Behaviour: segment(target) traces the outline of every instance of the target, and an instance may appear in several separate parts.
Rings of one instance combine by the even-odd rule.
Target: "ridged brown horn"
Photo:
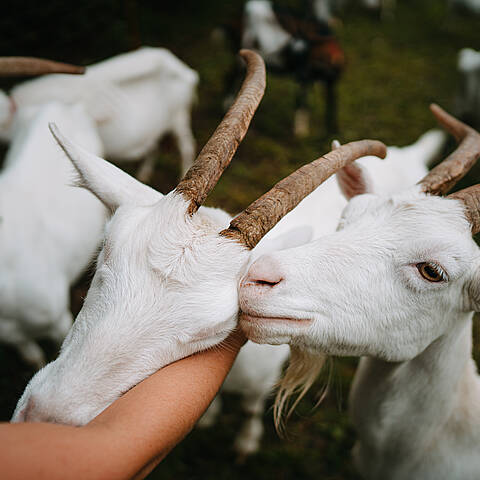
[[[279,220],[296,206],[300,201],[314,190],[329,177],[349,163],[363,156],[372,155],[382,158],[386,157],[386,146],[381,142],[374,140],[362,140],[343,145],[308,164],[303,166],[279,182],[268,192],[255,201],[236,217],[232,221],[229,228],[221,232],[222,235],[236,240],[250,249],[254,248],[261,239]]]
[[[78,66],[44,59],[29,57],[0,57],[0,77],[11,76],[36,75],[55,73],[78,74],[83,74],[85,71],[85,67]]]
[[[240,143],[243,139],[247,131],[252,118],[263,96],[266,82],[264,60],[256,53],[249,50],[241,50],[240,54],[247,63],[247,71],[245,79],[235,101],[209,140],[200,153],[192,166],[177,186],[176,191],[182,194],[186,200],[190,202],[188,213],[192,214],[197,211],[217,182],[224,170],[228,166]]]
[[[446,112],[436,104],[432,104],[430,108],[440,124],[450,133],[454,136],[459,144],[456,150],[438,165],[429,172],[419,183],[423,192],[434,195],[443,195],[453,188],[456,183],[467,174],[480,156],[480,134],[472,128],[457,119]]]
[[[447,196],[447,198],[461,200],[464,204],[465,212],[466,216],[469,221],[471,226],[472,234],[474,235],[480,231],[480,185],[475,185],[454,193]]]

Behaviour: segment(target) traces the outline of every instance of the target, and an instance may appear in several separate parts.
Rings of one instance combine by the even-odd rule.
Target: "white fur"
[[[336,12],[345,8],[346,0],[313,0],[313,10],[316,17],[321,20],[331,23],[334,20],[332,12]],[[393,18],[396,5],[396,0],[361,0],[360,2],[365,8],[379,10],[382,18]]]
[[[20,420],[27,414],[28,419],[44,419],[79,424],[86,422],[130,387],[163,365],[186,354],[184,348],[178,348],[176,339],[190,329],[201,329],[202,311],[212,336],[226,315],[231,329],[235,316],[228,317],[228,311],[236,313],[236,293],[226,287],[234,285],[250,256],[244,251],[233,253],[239,247],[218,236],[217,232],[228,224],[229,218],[223,211],[202,208],[194,219],[205,217],[204,221],[187,231],[178,229],[185,222],[190,225],[191,219],[185,219],[183,201],[173,194],[165,197],[134,180],[108,163],[68,149],[85,185],[99,195],[115,213],[111,221],[97,270],[83,310],[80,314],[58,360],[48,366],[33,378],[18,406],[13,419]],[[263,430],[260,419],[266,397],[277,379],[283,363],[288,354],[288,348],[276,349],[248,344],[241,353],[225,384],[226,391],[243,391],[245,408],[251,415],[236,441],[237,451],[244,456],[256,450]],[[266,252],[304,243],[311,237],[311,228],[295,226],[295,231],[273,235],[268,242],[262,241],[253,252],[252,258]],[[168,263],[155,269],[157,275],[150,279],[151,264],[139,269],[140,252],[153,250]],[[182,245],[199,235],[208,218],[212,236],[205,240],[205,245],[195,242],[188,248]],[[117,331],[112,326],[115,319],[129,340],[123,344],[108,331]],[[184,272],[187,278],[175,279],[169,269],[184,264],[189,270]],[[124,219],[122,212],[131,204],[139,205]],[[105,256],[112,265],[105,276],[103,263]],[[124,238],[113,262],[113,246]],[[189,353],[206,345],[193,345],[186,341]],[[109,311],[111,302],[119,304],[114,310],[121,312],[116,316]],[[196,271],[207,279],[189,279]],[[218,250],[219,237],[225,245],[225,253]],[[164,288],[155,283],[160,272]],[[195,255],[184,258],[189,249],[194,249]],[[219,305],[211,305],[212,291]],[[211,308],[221,316],[212,318]],[[165,226],[159,226],[159,219],[165,218]],[[157,313],[145,311],[145,304]],[[111,359],[114,351],[118,358],[116,362]],[[148,234],[151,227],[159,234]],[[149,296],[155,296],[155,302],[147,300]],[[236,265],[234,255],[241,255]],[[150,338],[160,338],[159,342],[152,342]],[[160,213],[160,207],[171,213]],[[135,223],[128,229],[128,221]],[[192,320],[192,311],[198,312]],[[144,217],[141,225],[136,224]]]
[[[345,209],[337,232],[323,237],[307,245],[263,256],[252,265],[240,288],[241,324],[251,340],[269,344],[287,343],[306,352],[363,356],[351,393],[351,413],[358,432],[355,461],[362,474],[371,479],[474,480],[480,470],[480,383],[471,354],[471,324],[473,312],[480,310],[480,252],[472,238],[462,205],[458,200],[427,196],[419,192],[418,186],[393,195],[362,194],[352,199]],[[420,275],[417,263],[434,262],[442,267],[449,279],[438,283],[429,282]]]
[[[12,421],[41,420],[80,425],[89,421],[127,390],[163,366],[198,351],[220,343],[236,325],[238,305],[237,286],[250,258],[250,252],[236,242],[219,235],[220,231],[229,225],[230,216],[220,210],[203,207],[191,217],[186,212],[188,203],[174,191],[165,196],[142,184],[109,163],[73,145],[62,137],[62,142],[80,176],[81,183],[101,199],[113,214],[107,225],[103,248],[98,258],[97,269],[83,307],[63,344],[59,357],[36,374],[30,382],[16,408]],[[285,236],[273,243],[277,247],[297,244],[309,234],[301,231],[299,235]],[[271,385],[269,367],[265,366],[265,379]],[[257,385],[254,394],[259,390],[266,396],[265,387]],[[248,364],[252,363],[250,356],[241,354]],[[243,376],[248,368],[239,366]],[[255,382],[244,376],[252,387]],[[261,368],[253,374],[259,378]]]
[[[458,56],[458,62],[457,67],[461,77],[461,85],[456,100],[456,106],[459,115],[467,116],[473,123],[480,125],[480,52],[474,50],[469,48],[460,49]]]
[[[182,160],[183,173],[191,166],[195,152],[195,142],[190,125],[190,113],[198,79],[197,73],[182,62],[169,51],[161,48],[143,47],[135,51],[116,56],[88,67],[85,76],[49,75],[22,83],[12,89],[10,96],[18,106],[38,106],[50,100],[58,100],[66,103],[83,102],[87,111],[95,120],[108,158],[118,161],[127,160],[138,160],[154,151],[160,138],[170,131],[176,137]],[[11,137],[10,123],[1,120],[6,115],[4,103],[0,97],[0,137],[8,141]],[[147,163],[145,169],[152,166]],[[151,157],[146,162],[151,162]]]
[[[98,154],[102,154],[102,146],[94,123],[85,112],[81,105],[65,105],[51,102],[32,112],[26,108],[20,108],[12,128],[12,142],[6,156],[4,169],[0,176],[0,339],[17,347],[25,360],[38,369],[45,363],[44,354],[35,341],[42,337],[49,337],[60,345],[72,323],[69,307],[69,287],[91,261],[100,240],[105,218],[105,208],[92,194],[71,185],[74,173],[71,163],[67,160],[48,131],[48,122],[53,120],[57,122],[77,141]]]

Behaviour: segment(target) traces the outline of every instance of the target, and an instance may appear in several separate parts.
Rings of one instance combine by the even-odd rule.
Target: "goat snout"
[[[249,287],[253,286],[258,287],[265,287],[267,288],[274,287],[282,282],[283,276],[277,264],[274,259],[268,256],[261,257],[251,265],[247,273],[242,282],[242,287]]]

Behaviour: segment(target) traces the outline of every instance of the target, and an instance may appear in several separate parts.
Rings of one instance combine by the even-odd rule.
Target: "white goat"
[[[265,408],[265,402],[279,380],[283,366],[289,355],[289,347],[285,345],[275,347],[249,342],[240,352],[231,371],[222,386],[221,392],[236,393],[242,395],[242,408],[250,416],[242,427],[235,441],[235,449],[241,458],[258,450],[263,432],[262,416]],[[262,252],[280,250],[289,245],[306,243],[312,235],[316,238],[334,231],[347,202],[342,193],[337,179],[331,177],[309,195],[291,212],[286,215],[260,242],[253,252],[257,258]],[[393,146],[388,147],[385,159],[381,160],[373,156],[360,158],[356,163],[362,165],[364,178],[372,192],[394,193],[403,189],[422,178],[427,172],[427,165],[438,156],[444,143],[446,136],[441,130],[432,130],[421,136],[414,144],[401,148]],[[214,424],[221,409],[221,399],[218,395],[198,424],[203,427],[209,427]],[[296,236],[288,239],[289,231]],[[342,178],[342,173],[337,172],[336,176]],[[346,182],[340,185],[346,189]]]
[[[334,17],[333,13],[345,8],[346,0],[312,0],[313,11],[317,18],[326,21],[330,24],[334,21]],[[361,0],[361,4],[366,8],[379,11],[382,18],[393,18],[396,5],[396,0]]]
[[[465,118],[475,126],[480,126],[480,52],[474,50],[469,48],[460,49],[458,56],[458,62],[457,66],[458,70],[461,75],[461,85],[456,100],[456,109],[458,114]]]
[[[229,229],[219,232],[227,223],[227,214],[213,209],[198,208],[228,164],[244,134],[263,92],[265,74],[262,59],[253,52],[244,51],[248,65],[247,78],[238,98],[187,174],[174,191],[165,196],[142,184],[107,162],[84,151],[62,138],[61,143],[76,167],[84,186],[96,194],[114,214],[108,224],[103,248],[98,258],[97,269],[82,309],[64,343],[59,357],[34,376],[17,405],[13,420],[45,420],[79,425],[86,423],[127,390],[162,366],[223,341],[236,324],[238,306],[237,287],[250,255],[249,251],[282,216],[336,169],[323,168],[324,159],[318,160],[294,173],[232,221]],[[384,153],[379,142],[366,141],[342,146],[343,160],[335,164],[337,168],[361,156],[375,152]]]
[[[363,356],[351,394],[351,412],[359,435],[354,455],[359,470],[370,479],[474,480],[480,470],[480,381],[471,354],[471,331],[473,312],[480,311],[480,250],[471,237],[480,230],[479,185],[441,198],[468,170],[480,155],[480,134],[433,106],[436,117],[462,142],[456,152],[433,170],[415,187],[394,195],[363,194],[361,175],[352,175],[348,180],[358,187],[344,213],[337,232],[300,247],[264,256],[252,264],[240,287],[241,326],[253,341],[272,344],[289,343],[306,364],[292,364],[294,378],[287,373],[286,394],[300,382],[311,382],[311,371],[316,372],[315,356],[321,353]]]
[[[70,186],[74,170],[48,131],[48,122],[55,121],[78,142],[101,155],[102,146],[94,123],[86,113],[82,105],[64,105],[57,103],[48,103],[32,112],[26,107],[19,108],[11,129],[12,142],[6,156],[4,169],[0,176],[0,339],[16,347],[26,362],[37,368],[45,364],[44,354],[35,340],[42,337],[49,337],[60,345],[73,322],[69,307],[69,287],[90,262],[98,246],[106,216],[105,208],[93,195],[81,189]]]
[[[474,14],[480,14],[480,0],[447,0],[450,5],[450,6],[463,8],[464,9]]]
[[[83,102],[87,111],[96,122],[104,147],[106,157],[116,161],[145,159],[138,176],[145,181],[153,169],[155,154],[159,139],[167,133],[171,133],[175,136],[181,155],[183,173],[192,165],[195,148],[195,142],[190,125],[190,113],[198,81],[198,74],[165,49],[144,47],[135,51],[119,55],[88,67],[85,75],[78,77],[62,75],[50,75],[22,83],[14,87],[8,96],[0,91],[0,133],[0,140],[9,141],[12,135],[11,127],[16,107],[38,105],[54,99],[66,103]]]

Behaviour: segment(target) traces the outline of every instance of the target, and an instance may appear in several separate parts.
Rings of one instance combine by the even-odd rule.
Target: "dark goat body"
[[[296,102],[297,110],[308,110],[307,105],[308,90],[317,82],[323,83],[325,87],[325,121],[327,133],[332,133],[338,131],[336,84],[345,66],[345,56],[343,50],[329,25],[325,22],[314,17],[311,8],[305,8],[303,15],[272,5],[272,9],[276,20],[283,31],[290,35],[290,40],[284,45],[279,48],[275,55],[278,61],[272,62],[265,58],[269,72],[276,74],[293,76],[299,87]],[[241,47],[257,49],[261,55],[262,50],[257,38],[252,44],[247,44],[243,41],[246,24],[245,26],[245,11],[243,18],[241,16],[224,27],[230,41],[232,50],[237,50]],[[226,81],[229,89],[234,84],[234,80],[240,75],[236,67],[235,71],[229,72]]]

